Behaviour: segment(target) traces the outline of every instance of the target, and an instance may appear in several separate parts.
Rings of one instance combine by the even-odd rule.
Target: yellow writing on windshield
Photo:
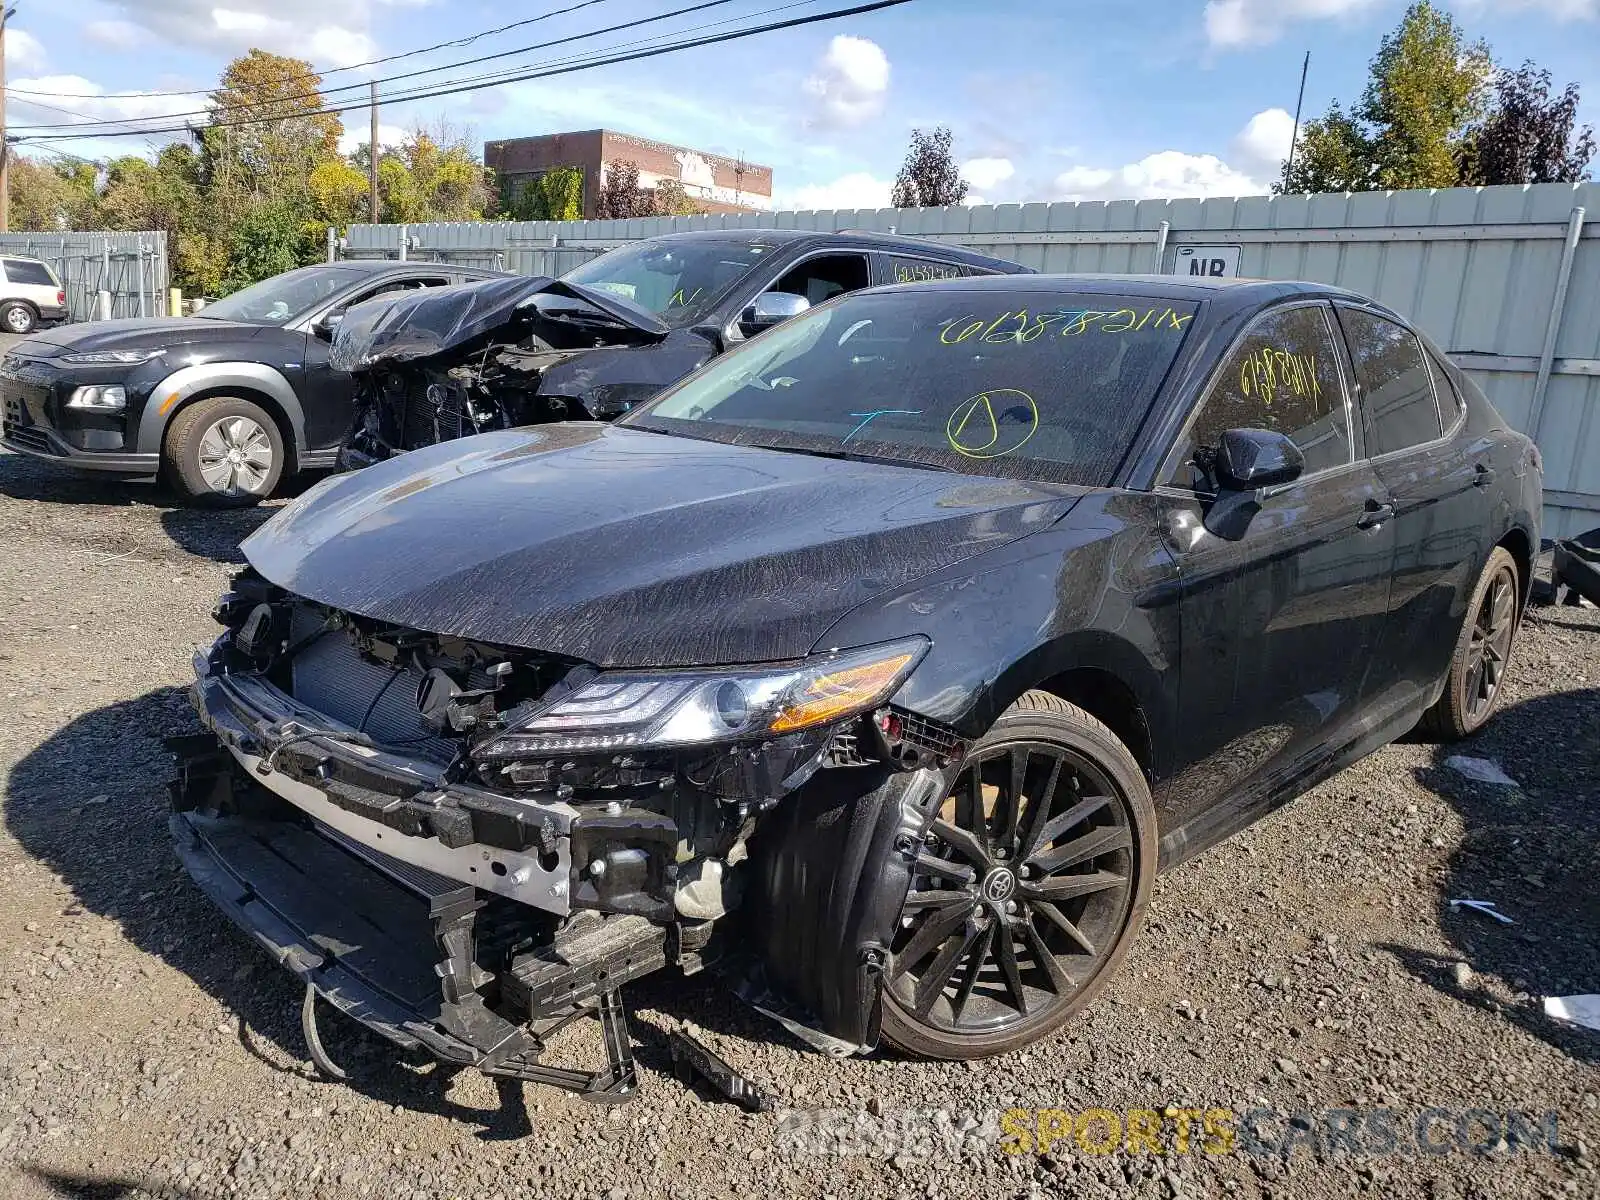
[[[1031,313],[1026,309],[1004,312],[988,317],[969,315],[949,319],[941,324],[940,342],[947,345],[970,343],[996,344],[1033,342],[1053,328],[1060,337],[1080,336],[1092,331],[1104,334],[1126,334],[1144,331],[1183,331],[1194,313],[1181,313],[1166,307],[1140,310],[1125,308],[1114,310],[1076,309]]]
[[[684,289],[680,288],[671,295],[668,304],[668,308],[683,307],[693,303],[701,295],[703,288],[696,287],[686,295]]]
[[[983,392],[960,403],[947,420],[947,439],[953,450],[967,457],[985,459],[998,457],[1015,452],[1032,437],[1038,426],[1039,416],[1037,404],[1029,394],[1018,389],[998,388]]]
[[[1300,354],[1271,347],[1262,347],[1247,354],[1241,365],[1239,379],[1242,396],[1259,398],[1264,404],[1270,405],[1279,398],[1291,396],[1319,400],[1322,393],[1315,354]]]

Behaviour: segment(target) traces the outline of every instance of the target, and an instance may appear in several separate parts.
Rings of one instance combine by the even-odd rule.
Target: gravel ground
[[[888,1055],[836,1063],[812,1052],[705,980],[662,976],[630,990],[643,1083],[634,1103],[606,1111],[545,1088],[509,1089],[405,1059],[354,1025],[329,1019],[322,1034],[352,1082],[320,1082],[303,1055],[294,984],[215,912],[175,865],[164,822],[165,736],[198,728],[183,697],[191,651],[214,636],[208,610],[238,559],[236,543],[271,512],[203,513],[171,508],[155,490],[74,479],[0,452],[0,790],[0,1192],[7,1196],[363,1197],[680,1196],[846,1197],[1235,1196],[1595,1197],[1600,1194],[1600,1035],[1547,1020],[1539,997],[1599,991],[1600,611],[1544,608],[1525,624],[1503,714],[1462,752],[1495,760],[1519,786],[1474,784],[1443,764],[1444,750],[1419,743],[1390,746],[1159,883],[1148,929],[1103,999],[1053,1041],[972,1066],[914,1063]],[[1164,1112],[1163,1152],[1092,1153],[1070,1136],[1044,1154],[1001,1152],[996,1115],[1009,1108]],[[750,1116],[677,1084],[666,1070],[665,1032],[684,1020],[798,1114]],[[1175,1141],[1179,1109],[1253,1110],[1276,1153],[1249,1139]],[[1325,1110],[1390,1111],[1400,1132],[1397,1149],[1329,1137]],[[1430,1107],[1449,1111],[1428,1127],[1447,1144],[1461,1109],[1487,1110],[1467,1130],[1483,1149],[1418,1153],[1414,1123]],[[1506,1141],[1486,1122],[1515,1110],[1555,1121],[1554,1149]],[[573,1027],[555,1049],[570,1062],[598,1057],[597,1028]],[[1495,900],[1514,925],[1448,907],[1459,896]],[[843,1137],[822,1137],[813,1111],[824,1110]],[[1090,1148],[1104,1142],[1104,1119],[1081,1130]]]

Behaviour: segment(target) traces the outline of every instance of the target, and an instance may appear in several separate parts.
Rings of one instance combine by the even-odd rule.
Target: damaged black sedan
[[[1458,738],[1490,719],[1525,598],[1541,500],[1539,455],[1434,346],[1393,313],[1356,295],[1314,285],[1117,277],[1010,277],[916,284],[840,297],[729,353],[614,424],[574,421],[497,432],[405,455],[311,490],[244,543],[248,566],[216,609],[226,632],[196,662],[195,703],[209,732],[183,741],[172,825],[182,860],[216,902],[307,983],[307,1014],[317,996],[398,1042],[495,1073],[616,1099],[634,1086],[621,988],[648,972],[717,967],[740,993],[816,1046],[847,1054],[887,1041],[909,1054],[971,1059],[1044,1038],[1096,995],[1137,935],[1155,876],[1416,725]],[[581,1073],[540,1059],[552,1031],[588,1013],[603,1021],[608,1067]]]
[[[623,414],[726,350],[828,299],[877,284],[1025,272],[1027,268],[950,245],[889,234],[788,229],[731,229],[684,232],[649,238],[610,250],[562,277],[502,279],[376,302],[351,311],[335,336],[329,362],[354,378],[355,410],[338,459],[344,468],[358,468],[409,450],[476,433],[566,419],[610,420]]]

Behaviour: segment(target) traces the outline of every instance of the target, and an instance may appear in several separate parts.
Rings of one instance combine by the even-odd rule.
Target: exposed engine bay
[[[506,278],[379,299],[351,309],[334,336],[329,362],[355,376],[356,412],[339,454],[342,467],[355,469],[406,451],[477,433],[567,419],[612,420],[711,356],[717,347],[703,335],[686,331],[671,347],[662,345],[674,331],[657,316],[614,294],[550,278]]]
[[[632,1093],[633,1069],[619,987],[671,963],[688,974],[718,964],[740,993],[823,1050],[846,1054],[876,1043],[880,979],[912,863],[964,746],[952,733],[885,702],[918,657],[916,646],[753,674],[676,672],[650,679],[611,673],[556,655],[398,627],[301,599],[246,569],[215,610],[226,631],[196,663],[195,705],[211,733],[173,741],[180,763],[171,823],[181,858],[211,899],[307,982],[306,1037],[319,1064],[332,1073],[311,1015],[317,995],[393,1040],[490,1073],[558,1085],[604,1101]],[[609,1063],[603,1072],[574,1072],[539,1062],[545,1039],[584,1014],[601,1019]],[[871,688],[872,706],[822,720],[850,680]],[[700,736],[703,719],[729,735]]]

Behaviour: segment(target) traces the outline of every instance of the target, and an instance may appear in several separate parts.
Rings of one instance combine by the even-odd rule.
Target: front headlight
[[[107,365],[138,365],[166,352],[164,347],[154,349],[137,349],[79,353],[63,355],[59,360],[62,364],[74,366]]]
[[[928,650],[928,640],[918,637],[870,647],[814,656],[792,666],[683,671],[602,673],[540,706],[476,749],[473,756],[486,760],[631,748],[670,748],[769,738],[836,722],[875,708],[892,696]]]
[[[91,385],[76,388],[68,401],[67,407],[82,410],[105,411],[120,411],[126,407],[126,393],[124,387],[119,385]]]

